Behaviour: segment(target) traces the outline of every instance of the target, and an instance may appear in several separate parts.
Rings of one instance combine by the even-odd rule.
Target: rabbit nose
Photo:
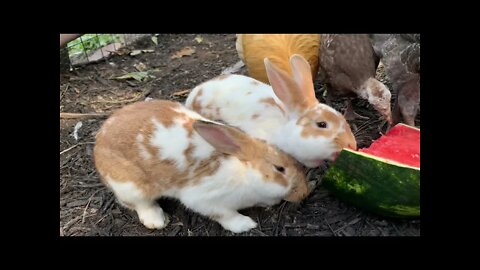
[[[348,144],[347,148],[351,149],[356,151],[357,149],[357,148],[356,144]]]

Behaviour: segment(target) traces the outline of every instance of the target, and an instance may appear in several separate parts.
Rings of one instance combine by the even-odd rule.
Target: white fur
[[[125,204],[133,205],[138,215],[140,220],[147,228],[154,229],[160,229],[166,226],[165,217],[162,209],[154,202],[146,198],[141,191],[137,187],[134,183],[130,182],[118,182],[111,178],[112,177],[107,176],[106,179],[110,187],[113,191],[116,196],[120,201],[121,204]]]
[[[134,183],[130,182],[118,182],[114,179],[107,175],[105,178],[109,185],[109,186],[120,200],[127,203],[135,204],[141,200],[142,200],[144,196],[142,192],[138,189]]]
[[[220,215],[222,216],[218,221],[224,228],[232,231],[238,233],[246,231],[256,227],[256,223],[248,217],[242,215],[235,211],[239,209],[245,208],[260,204],[267,205],[273,205],[279,202],[287,193],[290,187],[285,187],[275,183],[269,182],[265,182],[261,173],[238,160],[237,158],[230,157],[223,160],[220,167],[216,173],[210,176],[203,177],[198,185],[192,185],[175,192],[170,192],[170,196],[177,198],[188,207],[195,211],[205,215]]]
[[[141,157],[145,160],[150,160],[152,157],[152,155],[150,154],[142,143],[138,143],[139,151]]]
[[[388,88],[388,87],[379,81],[374,78],[369,78],[360,88],[359,92],[359,96],[364,99],[368,100],[369,103],[372,104],[375,109],[384,115],[387,116],[391,115],[390,108],[391,93]],[[372,93],[372,87],[377,87],[382,89],[382,96],[377,96]]]
[[[272,198],[276,198],[278,203],[286,194],[290,187],[284,187],[276,183],[264,181],[261,172],[250,167],[236,158],[230,157],[224,159],[220,167],[214,175],[203,177],[198,185],[193,185],[181,190],[177,195],[180,200],[193,209],[200,201],[207,202],[215,202],[211,207],[239,209],[249,207],[257,203],[265,201],[265,203],[271,202]],[[235,174],[231,173],[235,170]]]
[[[140,155],[143,159],[148,160],[152,158],[152,156],[147,150],[144,144],[143,145],[144,137],[141,133],[139,133],[136,138],[137,143],[139,150]]]
[[[301,138],[301,127],[296,123],[300,115],[295,112],[288,112],[285,105],[278,98],[270,86],[247,76],[237,75],[231,75],[220,80],[213,79],[194,88],[188,97],[185,104],[189,109],[193,109],[193,102],[196,97],[202,108],[199,113],[209,118],[222,120],[243,130],[250,135],[272,144],[283,150],[308,167],[317,167],[320,160],[329,159],[340,150],[332,138]],[[316,104],[316,111],[326,110],[335,113],[342,123],[343,116],[336,110],[325,104]],[[267,98],[273,98],[287,114],[276,106],[266,104],[260,101]],[[335,135],[346,130],[344,129],[334,131]],[[202,94],[197,97],[199,90],[202,89]],[[206,109],[208,104],[211,109]],[[254,114],[259,117],[253,118]],[[218,114],[216,108],[220,109]]]
[[[194,146],[194,148],[192,154],[192,158],[202,160],[207,158],[214,152],[214,148],[209,144],[205,142],[205,141],[201,136],[196,133],[195,132],[192,136],[192,142]]]
[[[152,204],[141,207],[136,208],[137,214],[138,212],[139,219],[147,228],[152,229],[160,229],[164,228],[167,224],[168,223],[161,207],[154,203],[152,203]]]
[[[179,170],[183,170],[188,166],[187,161],[183,151],[186,150],[189,144],[188,136],[188,132],[183,126],[185,119],[179,118],[175,119],[172,126],[167,128],[157,121],[156,119],[152,118],[155,128],[151,139],[150,144],[160,149],[159,151],[161,159],[170,159],[174,161],[176,166]]]
[[[301,131],[296,124],[296,121],[290,121],[278,129],[278,132],[272,132],[272,136],[269,140],[272,144],[276,145],[281,149],[291,155],[306,166],[309,167],[314,167],[318,166],[318,161],[331,158],[332,155],[338,150],[331,138],[319,137],[313,137],[305,138],[301,137]]]
[[[202,89],[202,95],[198,97],[198,101],[202,107],[201,115],[214,116],[209,118],[221,120],[238,127],[254,137],[265,140],[269,140],[272,132],[283,126],[289,117],[285,115],[277,108],[273,109],[268,104],[258,102],[263,99],[272,98],[283,108],[283,104],[274,93],[271,87],[259,81],[245,76],[237,75],[229,75],[228,78],[220,80],[211,80],[194,88],[188,97],[185,103],[187,108],[192,109],[193,98],[197,95],[199,90]],[[211,110],[206,108],[208,104],[213,105]],[[220,115],[217,115],[215,108],[220,109]],[[258,115],[257,119],[252,119],[253,115]],[[257,81],[258,85],[252,83]]]

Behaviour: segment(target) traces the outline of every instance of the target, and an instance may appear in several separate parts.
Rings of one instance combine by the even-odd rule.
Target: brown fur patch
[[[192,109],[196,112],[200,112],[202,109],[202,107],[199,100],[199,97],[202,96],[203,92],[203,90],[201,87],[197,92],[196,96],[194,98],[192,104]]]
[[[301,136],[304,138],[315,137],[319,137],[332,138],[335,144],[339,149],[346,147],[350,147],[356,149],[356,140],[353,134],[349,125],[346,121],[336,114],[330,111],[325,110],[318,111],[314,109],[309,111],[298,119],[297,124],[303,127],[302,129]],[[327,122],[328,127],[324,129],[319,127],[318,129],[317,122],[323,121]],[[340,127],[341,122],[343,122],[344,131],[337,134],[335,134]]]
[[[285,199],[289,201],[298,202],[304,199],[308,194],[308,187],[305,174],[301,165],[289,155],[279,150],[274,147],[265,145],[267,149],[263,149],[263,158],[269,162],[258,163],[254,163],[258,170],[259,170],[267,177],[267,181],[271,181],[286,187],[291,183],[291,188]],[[285,167],[285,171],[282,173],[277,171],[273,165]],[[257,146],[257,148],[261,146]]]
[[[151,156],[153,159],[158,158],[158,148],[154,147],[150,142],[152,138],[154,130],[154,126],[152,122],[150,122],[150,123],[141,128],[140,129],[138,134],[141,134],[144,138],[142,143],[141,143],[143,146]]]
[[[191,138],[193,134],[193,123],[196,121],[193,119],[188,119],[183,125],[183,127],[187,130],[188,134],[188,137]]]
[[[184,125],[190,137],[193,132],[192,124],[194,119],[188,119],[187,115],[173,110],[182,107],[179,103],[164,101],[150,101],[129,105],[111,115],[117,117],[116,124],[109,126],[109,133],[100,134],[97,139],[94,151],[95,164],[98,171],[116,181],[121,182],[133,182],[139,189],[143,191],[146,197],[154,198],[174,185],[180,187],[188,184],[193,180],[188,178],[188,170],[179,172],[174,161],[168,159],[160,160],[158,153],[163,150],[150,144],[155,127],[151,119],[154,118],[164,126],[170,126],[176,118],[184,118],[189,120]],[[137,137],[139,133],[144,137],[143,144],[146,149],[153,157],[148,160],[144,160],[137,146]],[[193,146],[186,149],[184,153],[189,159],[193,150]]]
[[[194,146],[191,142],[188,147],[184,150],[183,154],[184,154],[187,160],[187,162],[191,163],[192,162],[194,161],[191,155],[192,155],[194,148],[195,150],[195,144]]]
[[[273,177],[273,181],[277,183],[286,187],[286,185],[287,187],[289,183],[288,181],[283,174],[279,172],[275,172]]]
[[[170,110],[169,115],[169,117],[154,117],[154,119],[160,123],[166,128],[170,128],[175,122],[175,120],[181,118],[185,118],[186,116],[184,113],[175,111],[176,110]]]
[[[144,142],[146,143],[142,143],[143,146],[151,156],[154,159],[158,158],[159,149],[153,146],[150,142],[150,137],[147,139],[149,140]]]
[[[279,109],[285,114],[285,112],[280,105],[277,104],[273,98],[263,98],[265,99],[261,99],[260,102],[271,106],[275,106]]]
[[[298,119],[297,124],[303,126],[301,134],[302,138],[315,137],[322,137],[333,138],[335,132],[339,127],[339,116],[332,112],[324,110],[320,111],[313,109],[303,115]],[[327,122],[328,128],[323,129],[317,127],[317,122],[321,122],[319,121],[323,121]]]
[[[301,181],[305,181],[300,169],[298,170],[298,163],[290,156],[272,146],[267,145],[263,142],[259,140],[253,139],[249,144],[242,143],[241,153],[238,154],[240,159],[249,160],[252,167],[260,171],[263,175],[266,181],[274,182],[285,187],[289,185],[288,178],[293,178],[295,183],[297,181],[302,185]],[[277,171],[273,165],[285,167],[285,174]]]
[[[259,114],[254,114],[253,116],[252,114],[252,119],[255,119],[259,117]]]
[[[239,129],[234,127],[230,127],[227,132],[229,136],[235,140],[241,147],[236,150],[234,154],[240,160],[248,163],[255,169],[261,172],[267,181],[275,182],[284,186],[288,186],[289,182],[286,177],[286,176],[281,173],[276,171],[273,165],[281,166],[291,169],[286,172],[289,178],[294,175],[298,178],[302,179],[302,175],[297,173],[302,170],[297,170],[296,164],[298,164],[292,157],[258,139],[251,138]]]
[[[334,142],[342,148],[350,148],[354,150],[357,150],[357,143],[355,138],[348,123],[345,123],[345,131],[337,135]]]
[[[197,167],[196,167],[192,177],[193,181],[189,181],[191,185],[198,183],[203,177],[208,176],[215,174],[218,169],[220,166],[221,160],[223,160],[224,156],[225,155],[215,152],[214,153],[209,159],[202,160]]]

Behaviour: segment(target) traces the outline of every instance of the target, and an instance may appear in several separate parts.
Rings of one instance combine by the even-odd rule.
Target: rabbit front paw
[[[144,224],[147,228],[152,229],[161,229],[165,227],[168,223],[168,217],[165,216],[163,211],[158,205],[154,205],[150,207],[137,209],[137,212],[140,220],[142,224]]]
[[[218,222],[226,229],[235,233],[240,233],[248,231],[256,227],[257,223],[255,222],[249,217],[239,214],[226,218],[224,218]]]

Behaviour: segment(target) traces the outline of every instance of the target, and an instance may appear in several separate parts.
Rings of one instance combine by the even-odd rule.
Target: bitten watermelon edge
[[[360,208],[388,217],[420,217],[420,167],[410,165],[419,162],[420,154],[420,130],[403,124],[398,124],[387,133],[372,144],[375,155],[368,153],[368,148],[357,151],[343,149],[333,165],[328,170],[323,180],[323,185],[339,198]],[[392,157],[392,147],[403,147],[400,152],[402,157],[394,160],[384,156]],[[418,132],[418,136],[414,136],[414,142],[401,143],[407,133],[411,140],[411,134]],[[387,142],[391,146],[379,147],[379,144]],[[405,161],[410,155],[412,160]]]

